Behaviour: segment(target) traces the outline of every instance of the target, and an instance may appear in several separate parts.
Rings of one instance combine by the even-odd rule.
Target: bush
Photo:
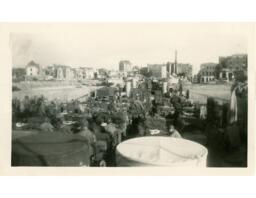
[[[236,82],[243,82],[247,81],[247,71],[237,71],[235,72],[234,73],[234,74]]]
[[[12,86],[12,91],[20,91],[21,89],[16,86]]]

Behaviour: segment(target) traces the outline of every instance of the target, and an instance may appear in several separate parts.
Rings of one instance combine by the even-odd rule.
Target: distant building
[[[80,81],[83,80],[83,69],[81,68],[76,68],[75,71],[76,76],[76,80]]]
[[[175,50],[175,61],[173,62],[167,62],[167,72],[169,77],[172,76],[176,76],[178,74],[177,69],[177,64],[178,66],[177,59],[177,50]]]
[[[196,73],[193,77],[192,82],[195,83],[199,83],[200,81],[198,80],[200,80],[197,74]]]
[[[184,75],[184,77],[186,77],[190,79],[192,78],[192,65],[188,64],[181,63],[177,63],[176,70],[176,74],[179,75]]]
[[[64,75],[64,79],[67,80],[72,80],[71,75],[71,67],[67,66],[64,68],[63,67]]]
[[[64,71],[63,70],[64,68],[60,66],[59,66],[56,68],[57,72],[57,80],[64,80]]]
[[[40,65],[35,62],[33,60],[31,61],[27,64],[25,68],[26,72],[25,80],[43,80],[44,78],[44,72],[40,66]]]
[[[171,75],[175,75],[173,74],[177,75],[176,74],[177,69],[175,67],[175,63],[169,62],[167,62],[167,71],[169,75],[170,76]]]
[[[94,78],[94,72],[93,68],[89,67],[82,67],[80,68],[82,71],[82,80],[94,79],[92,78]]]
[[[228,68],[224,68],[220,71],[219,76],[219,80],[226,81],[228,82],[233,80],[234,78],[234,74],[232,70]]]
[[[167,74],[169,77],[172,76],[182,75],[187,78],[190,79],[192,79],[192,65],[187,63],[167,62],[166,66],[167,68]]]
[[[47,66],[45,69],[45,74],[47,78],[48,79],[52,79],[56,78],[57,75],[55,66]]]
[[[72,68],[70,70],[70,77],[72,80],[76,80],[76,69]]]
[[[167,78],[167,68],[166,64],[148,64],[147,67],[148,67],[148,71],[151,72],[153,77],[160,78]]]
[[[40,69],[41,71],[40,65],[36,63],[32,60],[32,61],[29,62],[26,66],[26,76],[33,77],[38,77],[40,74]]]
[[[209,71],[214,71],[217,65],[217,63],[213,63],[209,62],[210,63],[203,63],[200,65],[200,69],[205,69]]]
[[[242,72],[246,71],[247,73],[248,62],[247,58],[247,54],[234,54],[234,55],[223,57],[219,57],[219,70],[217,75],[218,75],[219,80],[227,81],[228,82],[234,80],[234,78],[237,72]]]
[[[60,65],[54,65],[55,76],[57,80],[74,80],[70,77],[72,77],[71,74],[71,68],[70,66]]]
[[[215,75],[216,77],[215,71],[217,64],[218,63],[203,63],[202,65],[201,63],[199,74],[198,72],[197,78],[198,76],[198,81],[201,83],[207,83],[215,80]]]
[[[128,72],[132,70],[132,65],[130,61],[126,60],[121,60],[119,63],[119,71],[124,72]]]
[[[104,68],[99,68],[101,69],[97,69],[95,73],[95,77],[99,79],[103,79],[107,77],[107,75],[108,71]]]
[[[233,71],[246,70],[247,70],[247,54],[234,54],[234,55],[223,57],[219,57],[219,63],[223,68],[227,68]]]

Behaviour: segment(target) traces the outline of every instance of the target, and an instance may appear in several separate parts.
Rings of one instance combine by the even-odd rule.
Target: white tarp
[[[179,78],[177,77],[171,77],[168,82],[170,84],[178,84],[179,80]]]
[[[198,143],[183,139],[174,138],[168,137],[142,137],[128,140],[121,143],[117,146],[116,152],[116,156],[117,166],[159,166],[182,167],[206,167],[206,160],[208,152],[206,148]]]

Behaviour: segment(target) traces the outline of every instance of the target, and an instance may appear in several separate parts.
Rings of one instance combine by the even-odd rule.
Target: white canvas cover
[[[174,138],[170,137],[141,137],[139,138],[134,138],[123,142],[118,145],[116,149],[116,156],[117,166],[158,166],[181,167],[206,167],[206,161],[208,152],[206,148],[198,143],[183,139]]]

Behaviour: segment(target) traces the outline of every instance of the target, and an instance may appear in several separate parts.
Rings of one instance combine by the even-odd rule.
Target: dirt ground
[[[70,86],[67,86],[63,87],[54,87],[36,88],[34,89],[17,91],[13,92],[13,98],[16,97],[19,99],[23,99],[26,95],[30,97],[33,96],[38,96],[43,95],[49,100],[53,100],[57,99],[61,101],[69,101],[73,99],[76,99],[80,97],[90,93],[91,91],[95,90],[100,87],[94,86],[84,86],[77,88],[79,87]]]
[[[206,85],[198,84],[194,84],[190,85],[184,86],[184,90],[190,89],[190,96],[193,101],[202,104],[206,104],[207,101],[207,97],[213,97],[221,101],[225,101],[226,102],[230,100],[231,94],[230,90],[231,86],[227,84],[215,84],[211,85],[211,84]]]

